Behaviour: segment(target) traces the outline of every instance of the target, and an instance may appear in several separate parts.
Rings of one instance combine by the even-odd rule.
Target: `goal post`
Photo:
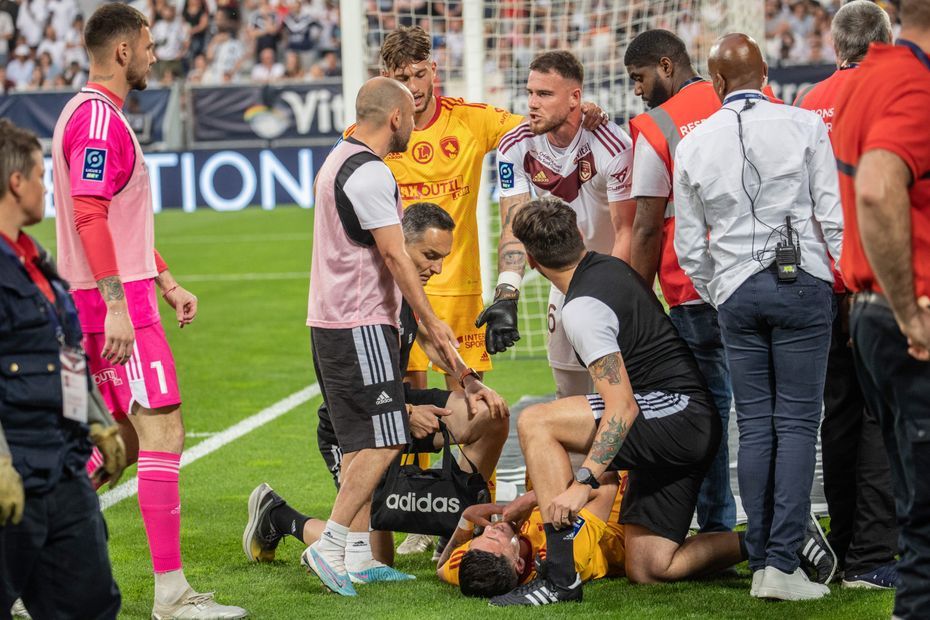
[[[462,0],[458,2],[353,0],[341,0],[345,100],[351,103],[364,80],[379,72],[379,48],[385,36],[399,26],[420,25],[433,37],[433,57],[437,64],[437,92],[478,102],[486,102],[522,115],[527,111],[525,87],[529,64],[539,52],[566,48],[580,58],[585,70],[584,99],[601,105],[621,126],[645,108],[634,94],[623,67],[623,55],[630,41],[642,31],[660,27],[675,32],[685,41],[697,71],[705,71],[708,52],[714,40],[728,32],[746,32],[761,42],[764,31],[764,0]],[[522,290],[519,310],[521,340],[504,357],[545,357],[549,285],[534,272],[527,272]],[[482,278],[486,300],[492,295],[497,273],[497,243],[500,225],[497,205],[492,153],[487,160],[479,194],[478,216]]]

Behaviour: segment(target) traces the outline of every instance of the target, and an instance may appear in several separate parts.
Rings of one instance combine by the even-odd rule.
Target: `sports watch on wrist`
[[[593,489],[597,489],[600,485],[596,478],[591,471],[591,470],[585,467],[580,467],[575,474],[575,481],[581,484],[590,486]]]

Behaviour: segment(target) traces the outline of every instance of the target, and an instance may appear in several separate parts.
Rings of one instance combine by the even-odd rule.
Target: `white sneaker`
[[[230,620],[247,618],[248,612],[244,609],[239,607],[222,605],[215,601],[213,593],[199,593],[190,589],[172,605],[159,604],[156,600],[152,614],[152,620],[185,620],[189,619],[206,620]]]
[[[31,620],[31,616],[28,612],[22,600],[18,598],[14,602],[10,611],[11,616],[15,618],[23,618],[21,619]]]
[[[758,590],[762,582],[764,574],[764,569],[760,569],[753,572],[751,584],[750,595],[754,597],[758,597]]]
[[[805,573],[800,567],[790,574],[771,566],[767,566],[756,594],[756,597],[780,600],[808,600],[819,599],[831,592],[827,586],[810,581]]]
[[[431,536],[422,534],[408,534],[404,541],[397,547],[397,553],[401,555],[409,555],[424,552],[431,548],[433,541]]]

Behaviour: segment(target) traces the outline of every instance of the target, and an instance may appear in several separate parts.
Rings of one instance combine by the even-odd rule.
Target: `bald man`
[[[835,303],[830,259],[839,260],[842,240],[842,221],[836,167],[825,125],[816,113],[769,102],[761,92],[768,70],[757,43],[745,34],[730,34],[719,39],[712,48],[708,66],[722,107],[684,138],[676,151],[673,189],[676,200],[675,247],[681,266],[703,299],[716,307],[730,371],[740,436],[738,472],[741,499],[748,518],[746,543],[753,575],[751,595],[762,598],[801,600],[820,598],[829,593],[827,586],[810,582],[798,562],[799,547],[807,532],[815,453]],[[810,521],[832,566],[816,574],[825,583],[832,577],[835,560],[815,521]]]
[[[402,379],[397,371],[399,350],[398,319],[402,294],[421,321],[421,329],[450,367],[456,358],[454,332],[434,314],[426,297],[416,267],[405,250],[401,221],[402,209],[397,183],[382,159],[390,153],[405,151],[414,125],[414,102],[409,90],[394,80],[377,76],[364,84],[356,99],[357,129],[353,135],[336,145],[319,171],[316,183],[316,201],[307,325],[311,328],[313,363],[343,456],[341,486],[322,536],[301,555],[302,564],[319,577],[325,587],[344,596],[356,596],[353,582],[398,581],[413,578],[372,559],[369,535],[370,497],[384,473],[410,439]]]

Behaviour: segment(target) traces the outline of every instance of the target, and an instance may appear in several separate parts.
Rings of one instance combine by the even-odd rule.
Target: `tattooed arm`
[[[513,235],[512,228],[513,218],[519,210],[531,197],[529,193],[525,193],[514,196],[502,197],[500,202],[501,224],[501,233],[498,251],[498,270],[499,274],[507,271],[514,272],[522,277],[525,271],[526,255],[523,244]]]
[[[107,311],[104,324],[105,336],[105,344],[101,352],[102,357],[115,364],[125,364],[132,355],[134,339],[134,331],[129,314],[123,286],[119,276],[114,274],[97,280],[97,286],[107,306]]]
[[[594,476],[599,476],[603,473],[619,451],[639,411],[620,351],[602,357],[589,364],[589,370],[596,390],[604,400],[605,408],[602,418],[597,430],[588,456],[583,465],[592,471]]]

